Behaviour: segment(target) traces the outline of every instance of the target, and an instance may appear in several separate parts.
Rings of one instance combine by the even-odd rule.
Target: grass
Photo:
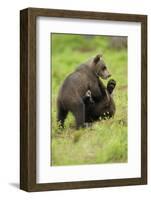
[[[105,163],[116,163],[127,162],[127,52],[126,48],[120,49],[111,48],[109,44],[111,38],[104,36],[96,36],[91,38],[78,35],[56,34],[52,34],[51,38],[52,42],[51,46],[52,48],[52,107],[51,116],[52,120],[51,135],[51,163],[53,166],[70,165],[90,164]],[[61,84],[67,75],[74,71],[78,65],[98,53],[103,53],[103,57],[113,78],[116,80],[117,84],[114,94],[114,98],[116,105],[116,113],[114,118],[93,123],[91,127],[78,130],[75,129],[75,122],[71,112],[67,117],[64,130],[60,130],[56,122],[56,112],[57,114],[56,102],[58,91]],[[105,85],[108,81],[104,81]]]

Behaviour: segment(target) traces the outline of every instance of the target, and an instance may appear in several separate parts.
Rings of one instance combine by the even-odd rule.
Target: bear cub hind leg
[[[64,128],[64,122],[67,116],[68,112],[69,111],[64,110],[61,106],[59,106],[58,111],[57,121],[59,122],[59,126],[63,128]]]
[[[76,128],[78,129],[84,127],[85,119],[85,106],[83,102],[82,101],[80,102],[73,106],[75,107],[71,109],[73,110],[71,111],[73,114],[75,118],[76,124]]]

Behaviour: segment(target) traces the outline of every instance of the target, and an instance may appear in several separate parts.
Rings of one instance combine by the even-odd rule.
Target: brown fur
[[[72,73],[65,79],[60,89],[58,96],[57,102],[58,114],[57,119],[63,127],[65,118],[66,118],[69,111],[72,112],[76,120],[76,122],[77,128],[82,127],[83,127],[86,120],[85,111],[86,110],[85,105],[83,98],[87,91],[90,90],[93,98],[96,103],[101,101],[103,99],[104,91],[105,88],[99,78],[100,77],[104,79],[107,79],[110,75],[103,60],[100,55],[98,55],[83,64],[82,64]]]

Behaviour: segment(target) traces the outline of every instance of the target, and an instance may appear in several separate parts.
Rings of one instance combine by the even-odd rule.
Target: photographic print
[[[52,86],[51,91],[52,112],[51,114],[52,120],[51,135],[52,133],[51,148],[51,166],[76,165],[85,164],[118,163],[123,163],[127,162],[127,99],[128,98],[127,91],[127,37],[121,36],[87,35],[52,33],[50,38],[51,40],[52,73],[51,82]]]

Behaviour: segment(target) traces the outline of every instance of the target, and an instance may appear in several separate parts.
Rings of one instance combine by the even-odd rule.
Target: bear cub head
[[[97,55],[93,58],[91,63],[90,66],[91,70],[95,73],[97,77],[101,77],[103,79],[108,79],[111,75],[108,70],[106,65],[102,58],[102,55],[99,54]]]

